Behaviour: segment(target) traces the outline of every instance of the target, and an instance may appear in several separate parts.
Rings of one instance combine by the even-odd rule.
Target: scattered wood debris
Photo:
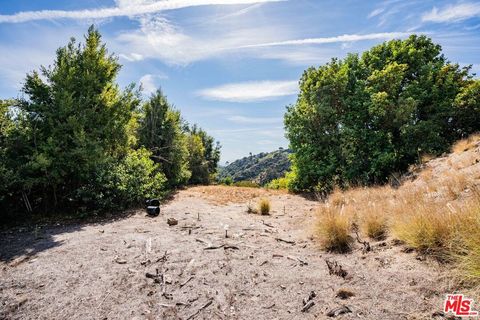
[[[160,274],[157,268],[156,270],[156,274],[154,274],[147,272],[145,275],[146,277],[154,280],[154,283],[158,283],[159,284],[164,282],[164,278],[163,274]]]
[[[289,256],[287,256],[287,259],[299,262],[300,264],[300,266],[308,265],[309,264],[305,261],[297,257]]]
[[[126,264],[127,262],[127,260],[119,258],[117,255],[114,260],[116,263],[121,264]]]
[[[275,228],[273,225],[268,223],[263,220],[262,221],[263,225],[264,225],[271,228]]]
[[[359,228],[357,224],[353,222],[352,227],[352,228],[356,235],[356,239],[358,243],[362,244],[363,248],[362,249],[362,253],[364,253],[364,254],[371,251],[371,247],[369,242],[367,241],[362,241],[359,236],[358,231]]]
[[[276,238],[274,239],[280,242],[284,242],[288,244],[295,245],[296,243],[296,242],[292,240],[288,240],[280,238]]]
[[[195,277],[191,276],[189,278],[180,284],[180,288],[182,288],[184,286],[194,278]]]
[[[312,307],[316,304],[315,303],[313,300],[316,296],[316,295],[315,291],[311,291],[308,297],[303,299],[303,306],[301,310],[301,312],[306,312]]]
[[[330,261],[329,259],[325,259],[325,261],[329,270],[329,274],[332,275],[336,275],[343,278],[344,279],[347,277],[348,273],[336,260]]]
[[[204,250],[213,250],[222,248],[226,245],[224,244],[220,244],[222,245],[211,245],[204,248]]]
[[[340,306],[340,307],[330,310],[327,314],[328,317],[336,317],[342,314],[349,313],[351,313],[352,312],[350,308],[346,306]]]
[[[192,319],[197,315],[203,310],[210,306],[213,302],[213,299],[210,300],[204,305],[200,308],[194,313],[189,316],[186,320],[188,320]]]

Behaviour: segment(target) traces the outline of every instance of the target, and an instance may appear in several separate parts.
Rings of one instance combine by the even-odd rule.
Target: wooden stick
[[[182,288],[184,286],[195,277],[192,276],[187,279],[187,280],[180,284],[180,288]]]
[[[295,245],[295,241],[287,240],[280,238],[275,238],[276,240],[280,242],[284,242],[290,244]]]
[[[188,320],[192,319],[197,315],[203,310],[210,306],[213,302],[213,298],[212,300],[210,300],[204,305],[200,308],[194,313],[187,318],[186,320]]]

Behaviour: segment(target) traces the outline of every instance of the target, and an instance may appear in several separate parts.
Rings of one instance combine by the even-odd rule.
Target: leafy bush
[[[154,163],[150,158],[151,153],[142,147],[141,149],[130,151],[125,158],[119,163],[112,161],[98,167],[93,180],[76,190],[74,200],[77,206],[86,208],[88,210],[101,211],[115,208],[120,209],[135,205],[143,204],[143,201],[148,198],[161,198],[166,193],[166,177],[160,170],[159,165]]]
[[[223,184],[229,186],[233,184],[233,179],[229,176],[225,177],[221,182]]]
[[[288,182],[287,178],[283,177],[281,178],[275,179],[268,183],[265,187],[268,189],[278,190],[282,190],[287,189],[287,182]]]

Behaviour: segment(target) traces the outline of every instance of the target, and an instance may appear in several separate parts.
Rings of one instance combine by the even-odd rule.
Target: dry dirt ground
[[[330,310],[346,304],[352,312],[336,317],[342,319],[431,319],[433,313],[441,310],[445,293],[452,289],[443,266],[407,252],[391,239],[381,242],[372,243],[373,251],[363,254],[359,245],[353,252],[343,255],[325,253],[318,248],[314,236],[315,208],[319,203],[299,196],[256,189],[211,186],[190,188],[179,192],[174,199],[162,206],[160,217],[150,218],[141,209],[122,219],[100,223],[47,226],[33,229],[11,229],[0,233],[0,319],[325,319]],[[248,202],[255,203],[259,197],[268,197],[272,204],[271,216],[266,216],[245,213]],[[325,259],[337,261],[348,274],[343,278],[329,273]],[[303,300],[315,291],[314,304],[307,312],[302,312]],[[338,289],[351,290],[354,296],[344,300],[336,297]],[[178,225],[168,226],[167,218],[177,218]]]

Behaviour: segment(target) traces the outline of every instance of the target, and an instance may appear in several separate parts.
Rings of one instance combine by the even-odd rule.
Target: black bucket
[[[155,206],[159,207],[160,205],[160,200],[156,199],[148,199],[150,200],[146,200],[146,204],[147,208],[149,206]]]
[[[158,206],[148,206],[146,210],[147,210],[147,214],[150,216],[158,216],[160,212],[160,207]]]

